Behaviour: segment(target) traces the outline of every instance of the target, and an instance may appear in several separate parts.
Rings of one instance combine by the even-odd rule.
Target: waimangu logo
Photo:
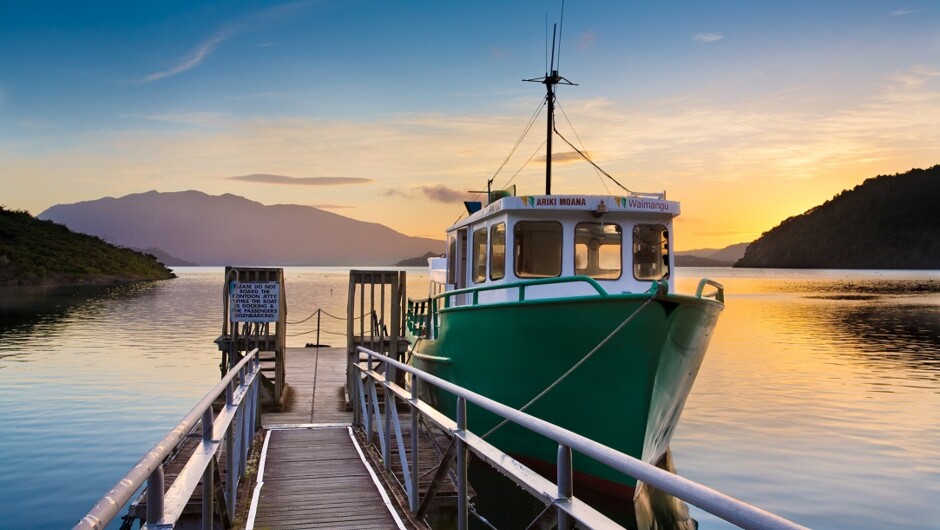
[[[523,196],[521,197],[520,197],[522,201],[524,206],[529,207],[534,207],[535,205],[535,198],[530,196]]]

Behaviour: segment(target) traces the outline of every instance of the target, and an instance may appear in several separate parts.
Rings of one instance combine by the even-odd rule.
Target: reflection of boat
[[[663,457],[701,363],[723,301],[722,287],[703,279],[695,296],[673,294],[672,222],[680,205],[661,194],[626,193],[622,196],[550,195],[551,142],[549,137],[546,194],[531,197],[491,192],[488,205],[467,206],[471,215],[447,229],[447,257],[430,260],[433,295],[429,303],[412,303],[409,312],[409,335],[413,343],[412,363],[417,367],[515,408],[525,407],[529,413],[654,464]],[[508,424],[489,432],[487,440],[536,469],[553,472],[558,447]],[[632,497],[635,480],[575,456],[577,482],[609,494]],[[498,426],[495,416],[473,408],[467,412],[471,431],[484,434]],[[456,406],[453,396],[421,387],[423,398],[452,416]],[[555,84],[566,81],[554,70],[539,81],[546,85],[550,138]],[[702,294],[709,282],[718,288],[712,299]]]

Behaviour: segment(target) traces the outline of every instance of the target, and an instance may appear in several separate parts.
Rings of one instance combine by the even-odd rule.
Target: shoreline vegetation
[[[55,285],[105,285],[154,280],[172,279],[177,276],[154,256],[115,246],[97,237],[73,232],[63,225],[37,219],[25,211],[9,210],[0,205],[0,286]]]

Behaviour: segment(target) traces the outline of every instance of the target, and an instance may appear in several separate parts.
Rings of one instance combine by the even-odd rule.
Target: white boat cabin
[[[679,213],[679,202],[665,200],[664,194],[640,194],[633,196],[542,195],[502,197],[447,229],[446,257],[431,259],[432,293],[478,287],[490,287],[527,280],[581,276],[593,278],[609,294],[648,291],[653,280],[667,280],[670,293],[673,289],[672,221]],[[595,288],[586,282],[559,282],[525,288],[525,299],[578,296],[596,294]],[[495,289],[482,289],[477,295],[477,303],[513,301],[520,299],[519,289]],[[472,303],[470,295],[457,295],[453,305]]]

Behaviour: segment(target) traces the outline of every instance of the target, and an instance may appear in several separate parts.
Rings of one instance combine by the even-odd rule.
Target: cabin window
[[[474,283],[480,283],[486,280],[487,243],[487,230],[485,227],[474,231],[472,238],[472,279]]]
[[[637,224],[633,230],[633,247],[634,261],[633,265],[634,277],[639,280],[658,280],[669,276],[668,233],[666,226],[659,224]]]
[[[447,235],[447,284],[456,284],[456,237],[452,232]]]
[[[561,275],[562,249],[562,225],[557,222],[525,221],[516,223],[514,227],[514,267],[516,276],[522,278],[533,278],[556,277]]]
[[[505,252],[506,230],[505,223],[499,223],[492,226],[490,230],[490,279],[494,280],[498,280],[505,277]]]
[[[622,267],[622,230],[619,225],[607,223],[578,223],[575,228],[575,243],[574,262],[575,274],[588,276],[596,279],[607,280],[614,280],[620,278]]]

